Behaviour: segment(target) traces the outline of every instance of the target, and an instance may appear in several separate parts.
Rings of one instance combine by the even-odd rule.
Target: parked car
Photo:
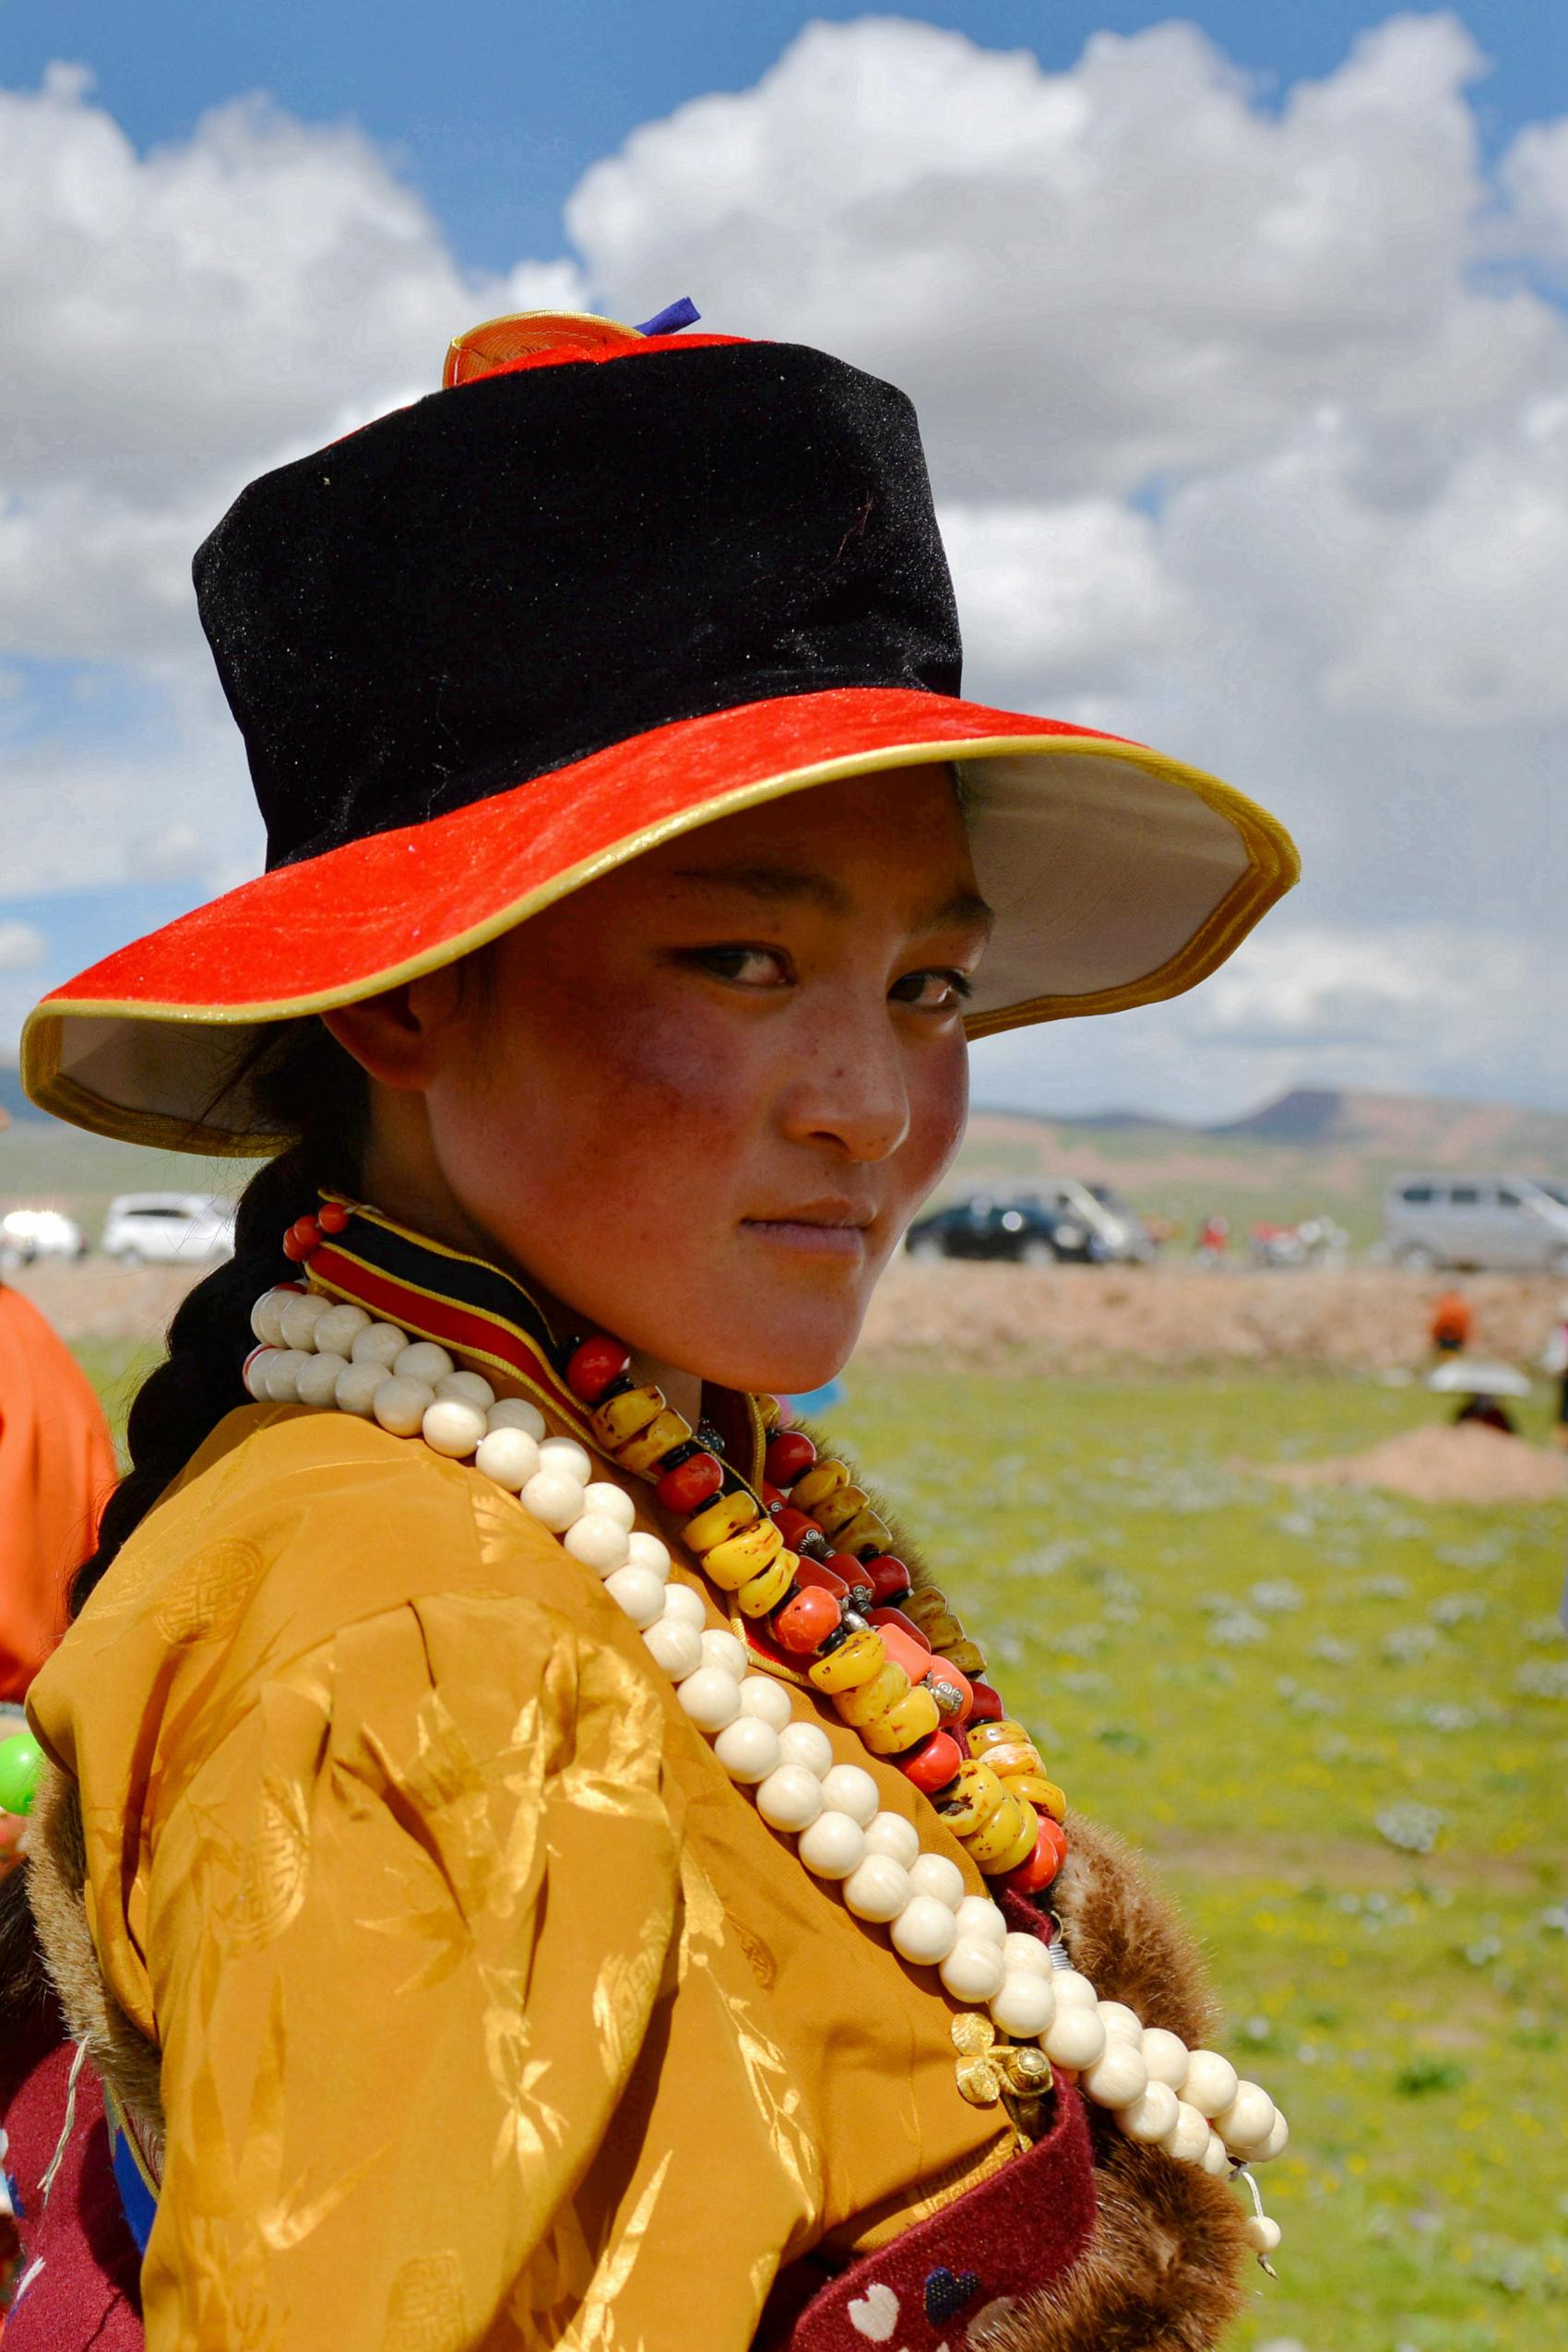
[[[1030,1265],[1097,1261],[1101,1253],[1097,1239],[1079,1221],[1029,1199],[1004,1200],[980,1195],[946,1206],[917,1221],[907,1233],[906,1249],[915,1258],[1000,1259]]]
[[[1568,1276],[1568,1187],[1536,1177],[1443,1173],[1400,1176],[1390,1184],[1384,1198],[1384,1243],[1391,1259],[1410,1270],[1424,1271],[1442,1266],[1470,1270],[1538,1270]]]
[[[72,1260],[87,1255],[90,1243],[79,1224],[57,1210],[18,1207],[0,1217],[0,1265],[10,1266],[29,1265],[44,1256]]]
[[[1102,1244],[1099,1254],[1107,1261],[1141,1264],[1152,1261],[1157,1252],[1153,1236],[1136,1211],[1110,1186],[1066,1178],[1050,1180],[1019,1198],[1041,1205],[1051,1212],[1080,1224]]]
[[[232,1203],[209,1195],[153,1193],[118,1196],[110,1204],[101,1244],[103,1253],[128,1266],[158,1263],[195,1264],[232,1254],[234,1244],[234,1210]]]

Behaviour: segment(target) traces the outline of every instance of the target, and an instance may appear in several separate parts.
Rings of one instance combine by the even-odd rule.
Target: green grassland
[[[1205,1939],[1229,2021],[1225,2046],[1277,2095],[1292,2120],[1292,2146],[1264,2178],[1286,2242],[1233,2346],[1342,2352],[1545,2352],[1568,2341],[1568,2140],[1563,2132],[1568,1906],[1562,1811],[1568,1769],[1568,1648],[1556,1621],[1567,1531],[1560,1507],[1422,1506],[1384,1494],[1280,1489],[1248,1466],[1358,1449],[1431,1417],[1423,1394],[1303,1377],[1087,1383],[855,1372],[831,1428],[897,1504],[1075,1803],[1138,1840]],[[115,1413],[151,1352],[123,1342],[79,1350]],[[1546,1406],[1536,1401],[1528,1433],[1544,1438]]]

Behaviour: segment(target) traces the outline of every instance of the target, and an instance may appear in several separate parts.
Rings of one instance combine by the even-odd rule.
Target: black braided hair
[[[237,1206],[235,1253],[191,1289],[170,1323],[166,1356],[141,1384],[131,1408],[126,1435],[132,1467],[115,1489],[101,1516],[97,1548],[77,1571],[70,1586],[70,1615],[77,1615],[129,1537],[227,1413],[248,1401],[241,1369],[254,1340],[248,1316],[260,1292],[295,1274],[281,1252],[287,1226],[315,1208],[323,1185],[357,1194],[368,1119],[368,1088],[362,1073],[317,1020],[272,1026],[244,1054],[223,1090],[244,1076],[276,1133],[292,1133],[298,1140],[255,1173]],[[0,2029],[21,2026],[45,1997],[45,1981],[27,1900],[25,1866],[0,1882]]]

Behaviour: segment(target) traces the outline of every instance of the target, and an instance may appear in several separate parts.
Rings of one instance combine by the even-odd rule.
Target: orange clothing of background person
[[[1473,1330],[1473,1314],[1469,1303],[1461,1293],[1450,1289],[1440,1297],[1433,1307],[1430,1325],[1430,1337],[1433,1348],[1448,1351],[1460,1350],[1468,1345]]]
[[[66,1621],[65,1588],[70,1575],[92,1549],[98,1516],[117,1476],[113,1443],[93,1391],[75,1360],[37,1311],[16,1292],[0,1284],[0,1699],[19,1699],[63,1632]]]

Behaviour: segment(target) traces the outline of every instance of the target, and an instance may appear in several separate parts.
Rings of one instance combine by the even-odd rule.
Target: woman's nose
[[[910,1102],[903,1053],[885,998],[873,1012],[859,1014],[841,1006],[814,1028],[782,1100],[784,1132],[791,1141],[828,1143],[857,1163],[875,1163],[896,1151],[910,1131]]]

